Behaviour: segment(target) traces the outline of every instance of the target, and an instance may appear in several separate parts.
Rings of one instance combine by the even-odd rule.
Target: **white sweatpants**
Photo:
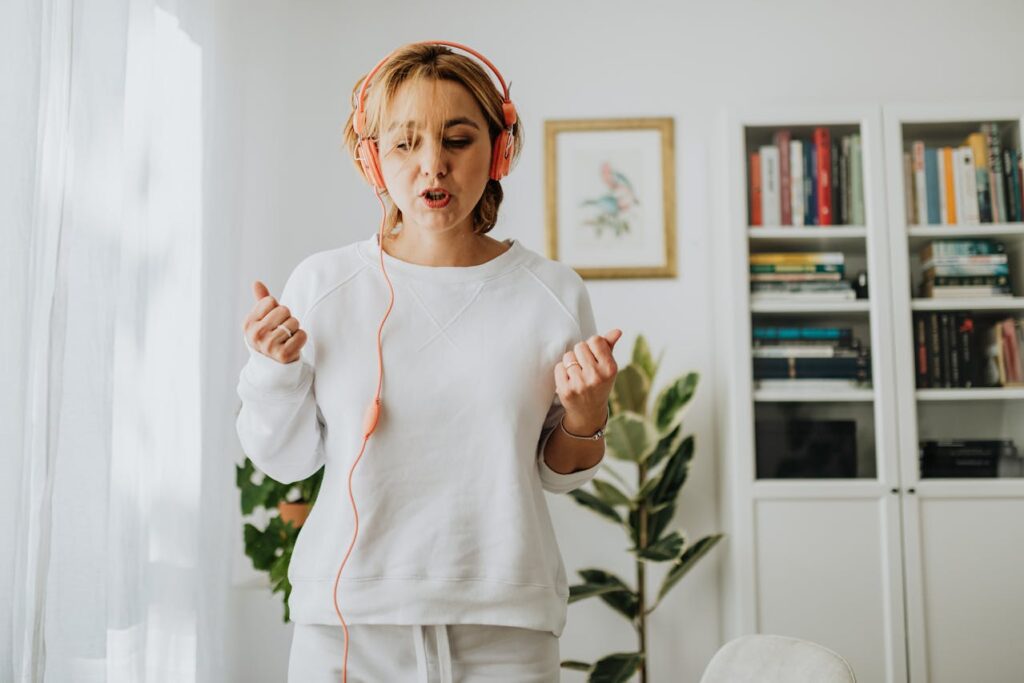
[[[559,640],[552,632],[506,626],[468,624],[448,625],[393,625],[349,624],[348,683],[558,683],[560,668]],[[344,633],[340,625],[295,624],[290,653],[288,683],[337,683],[341,681],[344,656]]]

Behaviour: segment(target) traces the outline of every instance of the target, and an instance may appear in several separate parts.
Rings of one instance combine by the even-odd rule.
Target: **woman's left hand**
[[[554,368],[556,391],[566,411],[564,422],[567,430],[578,433],[593,433],[604,424],[607,416],[607,402],[615,380],[618,368],[612,353],[615,344],[622,336],[621,329],[613,329],[604,336],[594,335],[585,341],[577,343]]]

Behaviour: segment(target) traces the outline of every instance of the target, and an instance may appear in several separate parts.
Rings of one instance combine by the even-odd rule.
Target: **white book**
[[[785,303],[814,301],[819,302],[831,302],[852,300],[856,299],[856,294],[852,289],[843,291],[797,292],[752,292],[750,297],[752,302],[771,303]]]
[[[763,346],[753,348],[752,353],[754,358],[829,358],[836,357],[836,350],[834,346],[828,345],[813,346]]]
[[[757,389],[783,391],[796,395],[811,394],[822,391],[848,390],[853,389],[870,388],[870,386],[853,379],[825,379],[811,378],[809,379],[766,379],[758,380],[755,384]]]
[[[761,164],[762,198],[762,226],[780,226],[781,222],[780,185],[780,163],[778,146],[773,145],[766,145],[759,148]]]
[[[961,170],[964,206],[964,223],[970,225],[980,225],[980,211],[978,203],[977,176],[973,149],[969,146],[963,146],[961,150]]]
[[[965,204],[963,195],[962,166],[962,153],[961,148],[953,147],[951,157],[953,166],[952,171],[954,190],[955,216],[951,218],[951,222],[959,225],[964,224],[964,208]]]
[[[917,224],[927,224],[927,193],[925,159],[925,142],[916,140],[913,144],[913,165],[917,207]]]
[[[926,298],[941,299],[978,298],[1008,297],[1012,297],[1012,293],[1004,292],[994,287],[982,285],[968,285],[966,286],[945,286],[933,288],[931,296]]]
[[[948,216],[947,205],[947,197],[945,177],[945,161],[943,148],[939,148],[936,155],[937,159],[937,170],[939,194],[940,218],[940,224],[947,225],[951,224],[952,217]]]
[[[791,140],[790,144],[791,194],[792,222],[794,226],[803,226],[805,210],[804,191],[804,167],[803,144],[801,140]]]

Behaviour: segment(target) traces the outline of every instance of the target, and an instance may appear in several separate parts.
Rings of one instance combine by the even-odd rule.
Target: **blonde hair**
[[[451,81],[464,86],[478,105],[486,120],[491,148],[497,136],[505,126],[502,107],[503,95],[498,89],[489,71],[472,58],[454,52],[446,46],[433,44],[411,44],[402,47],[378,70],[367,90],[365,109],[366,115],[365,137],[379,140],[381,128],[397,92],[404,83],[420,80]],[[481,197],[471,214],[474,234],[485,235],[494,227],[503,197],[503,191],[500,182],[489,178]],[[369,181],[356,157],[358,140],[353,124],[359,91],[366,74],[356,82],[352,92],[352,109],[344,128],[343,141],[360,175]],[[393,230],[403,220],[401,211],[388,196],[389,204],[385,221],[385,234],[394,238]],[[514,141],[512,153],[513,165],[518,158],[523,144],[520,119],[513,126]]]

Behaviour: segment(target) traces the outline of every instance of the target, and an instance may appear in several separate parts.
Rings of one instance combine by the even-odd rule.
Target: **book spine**
[[[761,211],[762,200],[761,177],[761,166],[760,155],[758,152],[750,153],[749,173],[750,171],[750,207],[749,211],[750,219],[751,226],[759,226],[763,225]]]
[[[827,127],[819,127],[814,130],[815,145],[817,156],[816,160],[817,174],[817,205],[819,224],[823,226],[832,225],[831,200],[831,155],[830,132]]]
[[[930,386],[934,388],[943,387],[943,382],[940,358],[939,326],[938,313],[931,313],[928,318],[929,350],[929,356],[931,373]]]
[[[927,180],[925,154],[925,143],[922,141],[915,141],[912,145],[913,162],[914,176],[913,176],[917,202],[916,206],[917,214],[916,224],[924,224],[928,223],[927,188]]]
[[[989,157],[988,159],[990,184],[992,188],[993,222],[1004,222],[1008,221],[1005,194],[1003,184],[1003,176],[1001,146],[997,123],[988,123],[981,126],[983,132],[986,136]]]
[[[851,139],[851,218],[853,225],[866,225],[866,211],[864,193],[864,183],[861,138],[859,134],[852,134]]]
[[[832,224],[841,225],[846,222],[841,210],[842,198],[840,179],[840,140],[834,137],[831,139],[830,152],[830,213],[832,217]]]
[[[926,330],[926,325],[924,317],[919,315],[915,319],[915,342],[916,374],[916,386],[919,388],[929,388],[928,364]]]
[[[774,145],[777,149],[779,154],[780,219],[781,225],[793,225],[792,217],[791,190],[792,179],[790,165],[789,143],[791,138],[789,130],[780,130],[774,134]]]
[[[941,213],[940,189],[941,185],[939,181],[939,156],[936,148],[925,148],[926,193],[927,223],[934,225],[940,224],[942,220]]]
[[[781,221],[779,185],[779,157],[778,148],[772,145],[765,145],[760,148],[761,162],[762,202],[762,220],[764,226],[779,226]]]
[[[965,223],[969,225],[980,225],[980,212],[978,200],[976,177],[976,168],[973,150],[968,146],[963,146],[961,150],[961,179],[964,207],[963,214]]]
[[[805,218],[804,197],[804,174],[803,143],[799,140],[792,140],[790,144],[791,166],[792,179],[791,184],[791,214],[794,226],[803,226]]]
[[[954,178],[956,168],[953,153],[953,148],[947,146],[942,148],[943,156],[942,158],[945,195],[946,217],[948,224],[953,225],[957,224],[957,215],[956,190]]]

